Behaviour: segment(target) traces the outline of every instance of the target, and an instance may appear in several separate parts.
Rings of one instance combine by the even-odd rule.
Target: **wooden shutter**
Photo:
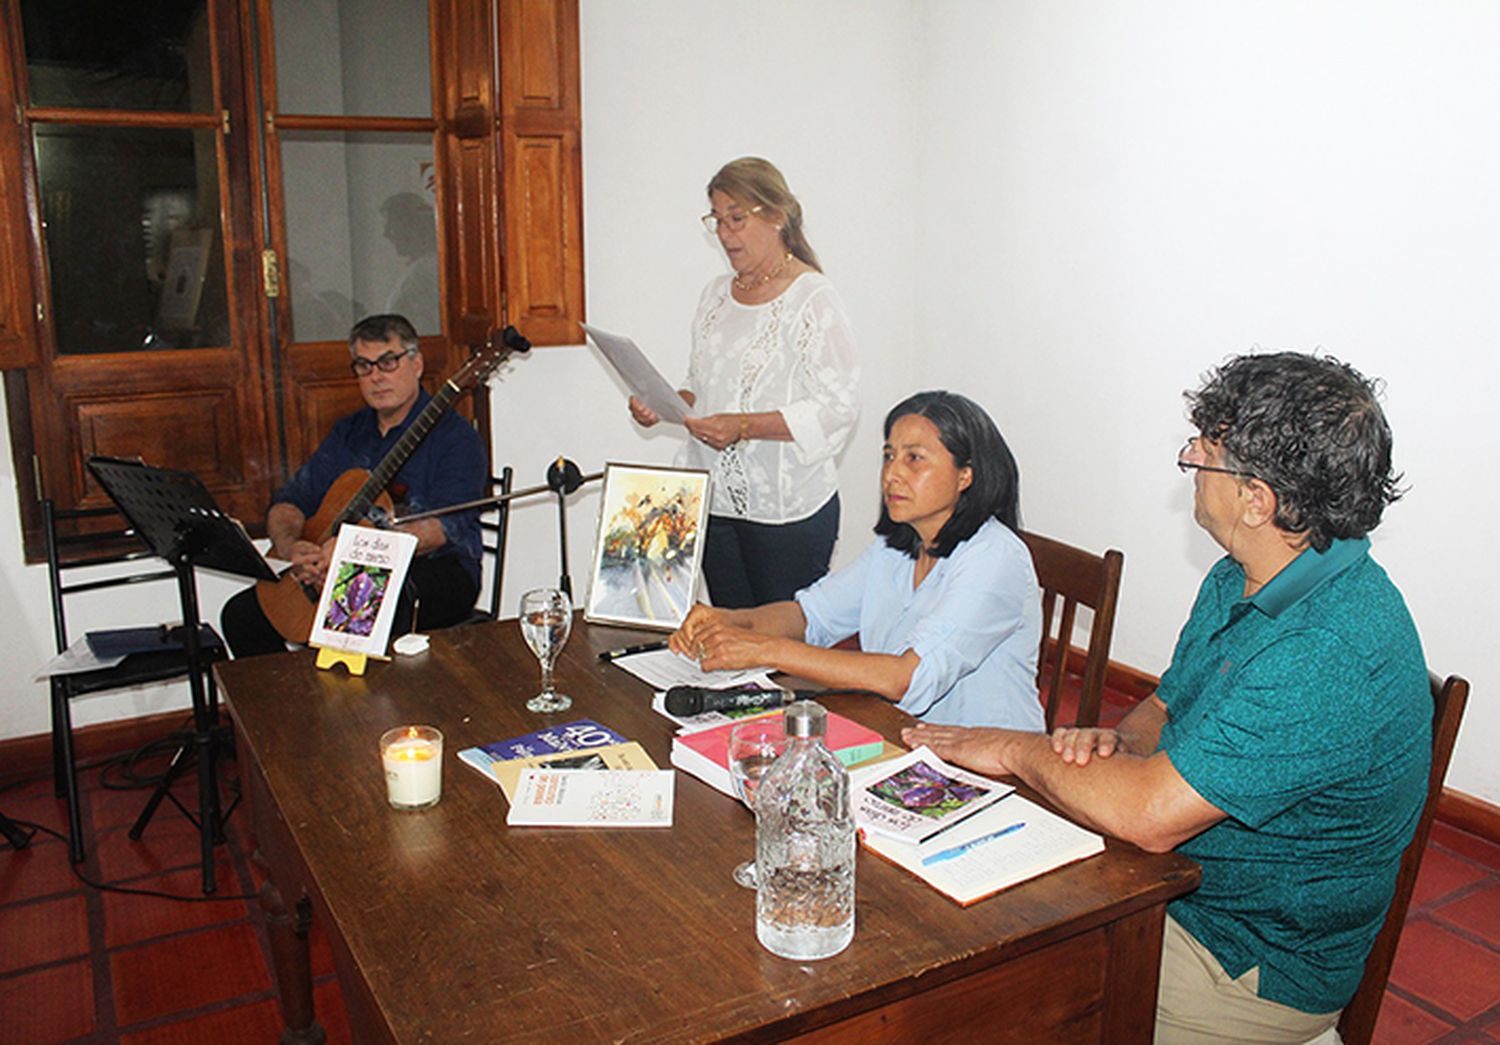
[[[582,225],[578,26],[577,0],[499,0],[499,152],[505,204],[502,235],[505,318],[538,344],[573,344],[583,339],[577,324],[583,317]]]
[[[23,193],[24,175],[21,163],[14,161],[28,151],[21,149],[17,102],[12,79],[3,67],[11,63],[0,62],[0,369],[13,369],[37,365],[40,358],[34,326],[35,297],[32,291],[26,233],[30,226]],[[0,54],[14,54],[8,19],[0,19]]]

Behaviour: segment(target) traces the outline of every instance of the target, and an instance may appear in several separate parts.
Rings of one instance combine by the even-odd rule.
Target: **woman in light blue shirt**
[[[983,409],[962,395],[935,390],[910,396],[887,414],[881,475],[882,513],[874,531],[882,537],[849,566],[798,592],[794,600],[734,611],[697,605],[669,642],[674,651],[698,658],[706,670],[768,666],[830,687],[872,690],[919,718],[932,723],[1042,730],[1045,722],[1034,682],[1040,635],[1040,596],[1029,551],[1015,532],[1019,524],[1019,475],[1015,461],[993,421]],[[858,632],[861,651],[826,648]]]

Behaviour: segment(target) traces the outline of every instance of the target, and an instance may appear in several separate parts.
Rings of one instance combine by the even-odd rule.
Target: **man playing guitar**
[[[420,385],[424,365],[415,330],[402,315],[384,314],[367,317],[356,324],[349,335],[351,366],[368,406],[338,421],[311,457],[273,497],[266,524],[272,556],[291,562],[290,574],[317,598],[335,542],[309,532],[308,520],[323,517],[335,493],[339,500],[331,512],[342,511],[349,498],[338,481],[352,470],[376,470],[432,398]],[[442,627],[463,621],[471,611],[479,590],[481,543],[477,511],[465,511],[417,521],[399,528],[419,538],[417,554],[409,570],[392,634],[409,631],[415,602],[418,630]],[[387,489],[408,514],[475,500],[484,497],[488,462],[479,436],[465,419],[448,411],[441,416],[401,466]],[[221,613],[221,628],[234,657],[284,651],[286,638],[269,620],[253,588],[231,597]]]

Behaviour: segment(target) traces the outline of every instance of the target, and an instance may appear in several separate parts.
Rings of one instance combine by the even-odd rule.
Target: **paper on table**
[[[673,770],[610,770],[586,771],[527,768],[519,774],[506,823],[515,826],[567,826],[670,827],[672,823],[675,776]]]
[[[579,324],[635,395],[649,408],[654,411],[664,420],[680,424],[693,412],[634,342],[629,338],[609,333],[586,324]]]
[[[1104,851],[1103,837],[1078,826],[1019,795],[1012,794],[945,833],[940,844],[917,845],[865,832],[862,844],[923,880],[963,906],[1053,869]],[[1001,829],[1015,823],[1024,823],[1024,828],[992,839],[948,861],[924,865],[921,858]]]
[[[767,686],[772,685],[767,676],[768,668],[760,667],[735,671],[704,672],[695,660],[677,654],[666,649],[643,652],[613,659],[613,663],[651,685],[655,690],[665,690],[677,685],[684,685],[719,688],[763,681]]]

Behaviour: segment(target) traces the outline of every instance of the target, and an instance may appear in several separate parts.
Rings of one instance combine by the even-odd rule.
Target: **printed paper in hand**
[[[345,524],[340,530],[316,612],[309,645],[379,657],[385,653],[402,585],[419,540],[408,533]]]
[[[604,770],[588,772],[531,768],[521,771],[506,824],[522,826],[574,826],[669,827],[672,823],[675,774],[670,770],[633,771],[629,770]]]
[[[656,412],[663,420],[680,424],[693,412],[634,342],[626,337],[609,333],[587,324],[579,324],[635,395],[649,408]]]
[[[1011,793],[1012,786],[951,766],[923,746],[900,758],[884,761],[853,776],[855,822],[868,832],[916,844],[934,837]]]

